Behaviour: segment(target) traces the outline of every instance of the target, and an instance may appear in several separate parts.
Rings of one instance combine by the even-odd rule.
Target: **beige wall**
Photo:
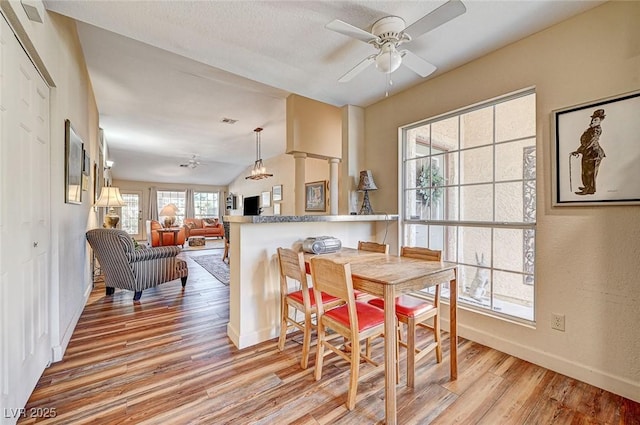
[[[286,104],[287,124],[287,153],[304,152],[311,156],[327,158],[341,158],[342,153],[341,144],[341,134],[342,128],[340,108],[334,106],[297,95],[293,94],[287,98]]]
[[[51,312],[50,322],[53,360],[60,360],[92,287],[89,252],[85,237],[86,229],[97,227],[97,219],[91,207],[93,197],[92,188],[82,193],[83,203],[79,205],[64,204],[64,120],[69,119],[83,142],[93,162],[97,157],[98,112],[74,22],[70,19],[54,14],[45,13],[41,6],[43,24],[29,21],[19,1],[0,1],[2,11],[18,35],[19,39],[51,88],[50,104],[51,148],[51,200],[50,204],[51,240],[50,276]]]
[[[460,312],[460,331],[461,335],[630,398],[640,401],[640,270],[640,206],[570,207],[551,207],[551,150],[554,142],[551,137],[550,115],[553,110],[640,89],[640,2],[610,2],[365,109],[366,145],[366,166],[372,169],[379,189],[371,194],[372,204],[385,211],[397,211],[398,146],[387,141],[397,139],[398,127],[527,87],[535,86],[537,97],[537,168],[536,311],[537,327],[532,328],[466,311]],[[566,314],[566,332],[553,331],[550,325],[551,313]]]

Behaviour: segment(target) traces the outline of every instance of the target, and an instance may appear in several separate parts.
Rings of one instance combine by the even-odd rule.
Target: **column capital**
[[[334,164],[340,163],[341,160],[338,158],[328,158],[328,162],[331,164],[332,164],[336,163]]]
[[[293,155],[294,158],[297,159],[303,159],[307,158],[307,153],[303,152],[294,152]]]

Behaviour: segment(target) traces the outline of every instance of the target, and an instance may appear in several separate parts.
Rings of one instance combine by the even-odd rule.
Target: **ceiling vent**
[[[228,118],[224,118],[220,121],[223,123],[228,124],[234,124],[239,120]]]

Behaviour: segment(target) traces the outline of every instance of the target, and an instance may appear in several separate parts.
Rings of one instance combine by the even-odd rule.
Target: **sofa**
[[[206,218],[202,219],[194,218],[185,218],[183,222],[186,232],[186,237],[187,239],[192,236],[217,237],[224,238],[224,228],[217,218]]]
[[[164,228],[157,220],[147,220],[146,224],[147,242],[150,247],[178,245],[183,246],[187,238],[185,226],[181,226],[179,231],[175,237],[175,242],[173,233],[163,233],[163,244],[160,244],[160,234],[157,230]]]

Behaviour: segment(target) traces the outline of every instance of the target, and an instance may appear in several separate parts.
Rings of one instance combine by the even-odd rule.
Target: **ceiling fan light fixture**
[[[274,175],[266,172],[266,167],[265,167],[261,158],[261,141],[260,134],[263,129],[261,128],[257,128],[253,131],[256,133],[256,160],[249,176],[246,176],[245,179],[258,180],[268,178]]]
[[[393,44],[390,44],[383,46],[382,51],[376,56],[375,61],[377,69],[384,73],[389,74],[393,72],[399,68],[402,62],[402,55],[397,50]]]

